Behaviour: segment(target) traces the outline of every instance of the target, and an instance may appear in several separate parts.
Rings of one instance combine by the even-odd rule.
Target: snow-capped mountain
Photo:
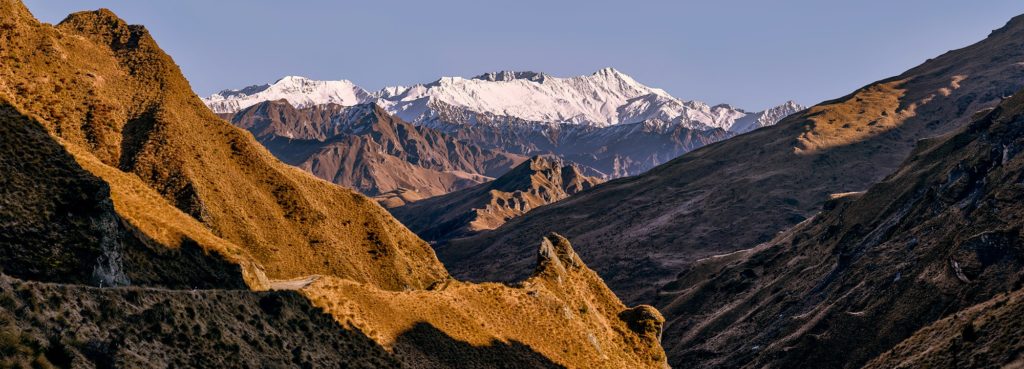
[[[202,100],[216,113],[234,113],[248,107],[264,101],[272,101],[282,99],[288,100],[292,105],[300,108],[331,103],[347,106],[355,105],[374,101],[376,97],[348,80],[328,81],[319,81],[297,76],[287,76],[271,84],[255,85],[236,90],[223,90]]]
[[[660,89],[647,86],[612,68],[604,68],[590,75],[566,78],[554,77],[543,73],[506,71],[489,73],[471,78],[444,77],[434,82],[406,87],[388,87],[371,94],[348,81],[315,81],[300,77],[286,77],[270,85],[252,86],[239,90],[225,90],[203,100],[217,113],[232,113],[261,101],[284,99],[297,107],[329,103],[349,105],[374,101],[391,113],[410,123],[440,128],[455,125],[497,124],[504,122],[531,122],[543,125],[568,123],[598,127],[645,122],[701,130],[718,128],[739,133],[770,124],[803,107],[791,102],[759,113],[752,113],[727,105],[710,106],[702,102],[681,100]]]
[[[493,116],[506,116],[528,121],[558,123],[575,123],[602,127],[622,123],[616,110],[631,99],[648,95],[672,98],[667,92],[640,84],[630,77],[608,67],[588,76],[561,78],[530,72],[502,72],[486,74],[472,78],[445,77],[431,84],[413,86],[398,95],[385,99],[380,104],[400,117],[414,123],[428,123],[438,116],[437,107],[442,106],[461,110],[467,114],[442,113],[441,115],[464,115],[470,118],[478,114]],[[446,122],[451,123],[476,124],[472,118],[464,122]]]
[[[799,111],[806,109],[806,107],[791,100],[783,104],[757,113],[747,115],[742,118],[737,120],[727,129],[734,132],[741,133],[750,131],[775,124],[784,118]]]

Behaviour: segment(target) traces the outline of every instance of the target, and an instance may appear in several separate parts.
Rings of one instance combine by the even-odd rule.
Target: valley
[[[729,85],[738,99],[754,89],[774,88],[771,99],[786,102],[755,111],[676,97],[611,67],[572,77],[518,69],[434,78],[428,82],[368,89],[350,80],[322,80],[284,73],[289,68],[364,78],[368,72],[342,69],[348,60],[319,60],[314,50],[270,71],[281,79],[200,96],[220,78],[185,78],[202,42],[178,43],[183,27],[134,25],[108,9],[77,11],[52,24],[30,12],[53,4],[0,0],[0,368],[1024,368],[1024,103],[1024,15],[1005,14],[1005,24],[972,43],[923,61],[911,68],[808,107],[789,100],[790,86]],[[309,44],[288,28],[317,27],[325,32],[301,35],[322,47],[341,25],[374,35],[411,26],[398,21],[368,31],[353,26],[380,14],[350,12],[326,25],[313,14],[266,21],[255,5],[236,14],[254,17],[253,35],[275,32],[274,53]],[[509,54],[485,55],[494,45],[433,42],[431,54],[422,50],[384,77],[408,80],[465,68],[466,49],[496,61]],[[644,44],[635,36],[612,52],[592,28],[573,47],[598,42],[606,53],[575,54],[568,44],[529,57],[593,62],[638,60],[657,66],[666,56],[655,47],[638,56],[623,52]],[[751,60],[713,60],[724,65],[756,69],[797,62],[804,48],[827,54],[852,45],[779,43]],[[244,61],[217,73],[248,78],[280,55],[214,55],[203,58]],[[636,76],[680,92],[679,70],[638,70]],[[414,15],[424,36],[448,25],[432,7]],[[914,44],[858,58],[857,62],[879,64]],[[663,36],[642,24],[618,29],[623,35]],[[394,51],[383,47],[371,56],[387,72]],[[919,24],[920,19],[876,17],[880,26]],[[224,14],[207,3],[190,27],[209,29],[200,14]],[[731,33],[716,28],[700,37],[728,41]],[[164,4],[160,11],[178,12],[190,5]],[[736,35],[776,32],[737,27]],[[587,15],[629,10],[586,8]],[[708,88],[707,80],[689,77],[695,88]],[[491,28],[477,25],[474,31],[496,38]],[[267,8],[284,13],[292,5],[276,4]],[[306,4],[321,11],[337,4]],[[825,77],[840,78],[838,64]],[[409,10],[395,6],[395,20]],[[719,72],[712,82],[733,80]],[[785,9],[813,14],[821,9]]]

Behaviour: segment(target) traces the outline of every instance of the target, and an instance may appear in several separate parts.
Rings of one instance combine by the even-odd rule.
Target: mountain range
[[[768,125],[803,107],[791,101],[760,112],[752,113],[724,104],[712,106],[698,101],[685,101],[673,97],[663,90],[646,86],[614,68],[605,68],[586,76],[563,78],[550,76],[544,73],[505,71],[488,73],[471,78],[444,77],[430,83],[411,86],[386,87],[376,92],[370,92],[347,80],[329,81],[312,80],[301,76],[286,76],[270,84],[254,85],[239,89],[225,89],[202,100],[217,114],[234,113],[260,102],[284,99],[299,108],[325,104],[352,105],[374,102],[400,118],[413,124],[449,128],[451,124],[468,125],[501,122],[530,122],[544,124],[570,123],[598,127],[654,121],[664,124],[677,124],[692,129],[703,130],[715,128],[740,133]]]
[[[381,196],[409,188],[420,198],[440,195],[494,179],[527,159],[523,156],[482,148],[426,127],[414,126],[392,116],[373,103],[348,106],[334,104],[316,105],[300,109],[294,107],[286,100],[260,102],[230,116],[231,123],[252,133],[258,141],[283,162],[299,167],[321,178],[359,191],[369,196]]]
[[[471,78],[445,77],[431,83],[405,87],[389,87],[371,93],[348,81],[318,81],[296,76],[285,77],[271,84],[256,85],[236,90],[225,90],[204,99],[211,110],[234,122],[247,118],[237,117],[262,102],[285,100],[295,108],[304,109],[329,104],[346,106],[375,104],[394,117],[418,127],[430,128],[480,148],[520,156],[553,155],[581,166],[588,175],[611,178],[637,174],[700,146],[768,125],[804,108],[792,101],[757,113],[751,113],[726,105],[710,106],[701,102],[680,100],[659,89],[649,87],[612,68],[606,68],[587,76],[561,78],[533,72],[495,72]],[[308,139],[301,134],[303,122],[291,120],[286,116],[275,117],[282,127],[296,125],[293,130],[279,129],[273,133],[281,138]],[[438,188],[404,187],[415,192],[419,198],[437,195]],[[348,185],[358,180],[317,172],[321,178]],[[284,141],[271,150],[283,157],[291,157]],[[309,142],[299,142],[295,151],[305,152]],[[345,116],[330,118],[336,124],[344,125]],[[364,192],[373,195],[398,189]],[[448,184],[447,191],[466,186]],[[390,188],[367,183],[367,187]],[[345,167],[344,172],[359,168]],[[267,132],[253,132],[260,136]]]

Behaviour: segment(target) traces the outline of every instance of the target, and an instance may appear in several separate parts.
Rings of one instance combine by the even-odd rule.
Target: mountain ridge
[[[386,87],[376,92],[370,93],[347,80],[331,81],[317,81],[295,76],[284,77],[271,84],[250,86],[239,90],[226,89],[203,99],[218,114],[234,113],[261,101],[285,99],[298,108],[330,103],[352,105],[375,102],[404,120],[419,125],[436,126],[438,114],[449,116],[443,123],[477,124],[477,120],[471,116],[481,114],[494,118],[504,117],[533,122],[582,124],[603,127],[619,124],[638,123],[655,118],[693,129],[719,128],[740,133],[755,127],[744,124],[732,129],[737,120],[745,118],[774,124],[764,112],[785,110],[791,113],[804,108],[791,101],[756,113],[749,113],[726,104],[710,105],[699,102],[676,99],[663,90],[646,86],[614,68],[603,68],[589,75],[564,78],[531,71],[505,71],[485,73],[471,78],[443,77],[433,82],[408,86]],[[652,100],[638,107],[631,106],[630,102],[639,99]],[[459,121],[451,121],[451,116],[467,116]],[[335,90],[305,86],[334,86]],[[433,112],[439,109],[458,109],[450,112]]]

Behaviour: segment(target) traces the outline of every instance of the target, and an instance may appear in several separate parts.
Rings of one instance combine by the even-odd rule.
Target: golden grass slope
[[[392,348],[398,338],[419,324],[427,323],[454,339],[478,346],[487,346],[520,342],[559,364],[575,368],[649,368],[666,366],[659,342],[663,318],[656,310],[648,306],[627,309],[603,283],[597,275],[583,264],[566,239],[553,233],[544,238],[537,254],[537,266],[532,276],[512,287],[496,283],[475,284],[451,280],[435,286],[427,291],[384,291],[349,281],[329,277],[318,279],[300,291],[344,324],[356,327],[381,344]]]
[[[171,59],[163,53],[142,26],[129,26],[107,10],[75,13],[55,27],[37,22],[17,1],[0,1],[4,17],[0,29],[3,47],[0,51],[0,88],[27,112],[35,117],[78,156],[92,155],[99,163],[135,176],[176,207],[205,225],[216,236],[242,247],[263,266],[270,278],[285,278],[308,274],[331,275],[369,283],[388,289],[422,288],[448,275],[427,244],[412,234],[372,201],[353,192],[333,186],[280,163],[251,139],[252,135],[231,126],[205,109]],[[161,218],[154,207],[120,208],[136,220]],[[118,172],[102,170],[89,166],[100,178]]]

